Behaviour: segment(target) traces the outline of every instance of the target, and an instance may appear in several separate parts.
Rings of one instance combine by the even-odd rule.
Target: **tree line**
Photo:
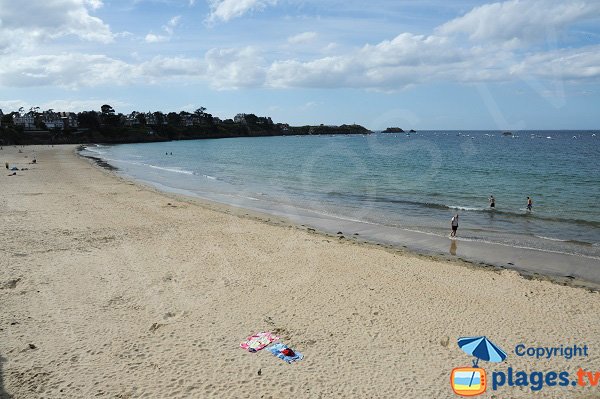
[[[271,118],[242,113],[238,114],[233,118],[223,120],[208,113],[206,107],[201,107],[192,112],[185,111],[164,113],[160,111],[150,112],[141,112],[135,111],[128,114],[118,113],[108,103],[100,106],[100,111],[83,111],[78,113],[66,112],[56,112],[52,109],[41,111],[39,107],[32,107],[27,113],[22,107],[18,111],[5,114],[0,111],[0,143],[5,144],[74,143],[117,143],[159,141],[189,139],[306,134],[348,134],[369,132],[364,127],[357,125],[327,126],[308,126],[292,127],[285,123],[274,123]]]

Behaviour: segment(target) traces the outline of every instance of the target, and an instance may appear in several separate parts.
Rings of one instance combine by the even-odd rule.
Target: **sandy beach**
[[[0,398],[165,398],[453,398],[449,374],[454,367],[470,366],[472,358],[458,348],[457,337],[486,335],[509,354],[504,363],[479,363],[487,370],[568,371],[573,377],[579,368],[600,372],[600,293],[588,289],[566,286],[550,281],[526,279],[514,271],[475,267],[463,262],[440,259],[325,235],[274,217],[259,216],[242,210],[168,194],[125,180],[76,154],[76,146],[34,146],[21,148],[5,147],[0,153],[0,162],[28,169],[10,177],[4,168],[0,183]],[[288,365],[265,350],[251,354],[239,348],[240,341],[258,331],[271,331],[281,336],[282,341],[305,355],[305,359]],[[489,388],[484,397],[598,398],[599,386],[547,387],[535,394],[528,386]],[[529,347],[587,345],[590,353],[586,357],[539,359],[515,355],[515,346],[522,343]]]

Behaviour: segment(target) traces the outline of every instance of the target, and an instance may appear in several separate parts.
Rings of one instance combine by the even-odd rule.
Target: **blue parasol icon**
[[[475,357],[477,359],[473,361],[473,367],[477,368],[479,360],[494,362],[500,362],[506,359],[507,355],[504,351],[491,342],[487,337],[483,336],[477,337],[463,337],[458,339],[458,346],[466,353]],[[469,386],[471,386],[475,372],[473,372]]]
[[[481,360],[493,362],[500,362],[506,359],[507,355],[504,351],[494,344],[485,336],[481,336],[477,337],[463,337],[458,339],[458,345],[465,353],[477,357],[474,361],[474,367],[477,367],[478,361]]]

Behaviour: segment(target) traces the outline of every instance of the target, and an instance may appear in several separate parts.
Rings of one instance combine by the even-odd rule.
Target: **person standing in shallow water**
[[[490,207],[490,208],[495,209],[495,199],[493,195],[490,195],[489,199]]]
[[[458,227],[458,220],[459,216],[457,213],[451,220],[451,232],[450,237],[456,237],[456,235]]]
[[[532,199],[529,197],[527,197],[527,210],[530,211],[532,210]]]

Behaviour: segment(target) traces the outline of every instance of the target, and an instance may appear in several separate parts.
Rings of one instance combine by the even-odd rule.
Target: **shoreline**
[[[222,202],[170,187],[159,188],[157,183],[143,181],[119,173],[119,168],[96,156],[80,154],[83,146],[78,148],[77,155],[90,159],[116,177],[173,198],[186,199],[205,207],[227,213],[233,210],[240,216],[250,216],[255,220],[267,222],[274,218],[282,219],[279,225],[312,230],[327,237],[341,239],[359,244],[367,244],[443,261],[453,261],[466,263],[474,267],[483,267],[495,270],[514,270],[524,277],[550,281],[558,284],[600,291],[600,259],[593,257],[535,248],[514,246],[502,243],[474,240],[459,237],[454,240],[428,233],[380,225],[376,229],[372,228],[371,223],[306,214],[288,214],[274,210],[257,209],[249,206]],[[459,245],[461,255],[452,255],[452,251],[456,252]]]
[[[323,234],[270,215],[265,222],[253,212],[172,194],[129,181],[76,154],[74,145],[49,147],[3,148],[0,160],[29,169],[1,177],[0,220],[0,304],[0,396],[19,398],[139,397],[268,398],[392,398],[454,398],[448,379],[453,368],[471,364],[472,359],[458,348],[457,337],[485,335],[509,354],[503,363],[484,363],[488,373],[498,370],[567,370],[575,379],[578,366],[590,371],[600,368],[600,322],[596,316],[600,293],[520,276],[516,271],[490,268],[410,252]],[[270,331],[306,357],[291,366],[265,351],[249,353],[239,348],[240,341],[259,331]],[[586,344],[591,355],[573,360],[520,358],[513,350],[519,343],[531,347]],[[544,398],[588,398],[594,388],[545,387]],[[530,388],[502,387],[491,395],[531,398]],[[37,164],[28,165],[34,150]]]

